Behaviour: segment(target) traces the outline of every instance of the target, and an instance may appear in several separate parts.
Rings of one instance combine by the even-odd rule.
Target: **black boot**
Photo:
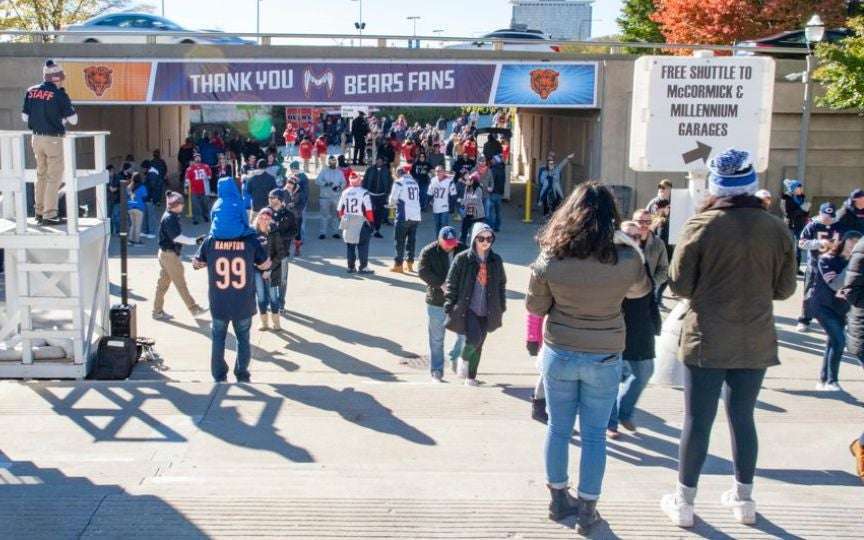
[[[578,508],[578,515],[577,519],[578,525],[578,530],[579,534],[585,535],[589,534],[591,530],[601,519],[599,512],[596,509],[597,500],[587,500],[580,498],[577,500]]]
[[[532,419],[545,424],[548,424],[548,415],[546,411],[546,399],[537,399],[532,397],[532,413],[531,415]]]
[[[549,518],[555,521],[560,521],[565,519],[570,516],[578,514],[580,510],[579,501],[571,496],[567,488],[559,489],[548,486],[551,494],[551,501],[549,505]]]

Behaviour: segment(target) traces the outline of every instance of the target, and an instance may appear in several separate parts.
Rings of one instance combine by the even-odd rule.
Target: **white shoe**
[[[810,329],[809,325],[802,323],[798,323],[796,327],[796,331],[800,333],[808,333]]]
[[[838,392],[842,392],[842,387],[837,383],[835,382],[831,382],[833,383],[825,383],[824,388],[825,391]]]
[[[752,499],[748,500],[740,500],[737,495],[735,489],[724,492],[721,496],[721,503],[723,506],[731,509],[735,518],[739,523],[747,525],[752,525],[756,523],[756,504]]]
[[[816,383],[815,388],[816,391],[826,391],[826,384],[820,381]]]
[[[469,386],[475,387],[473,386],[478,386],[478,381],[477,383],[476,379],[467,378],[466,377],[464,385]]]
[[[670,519],[673,525],[680,527],[687,528],[693,527],[694,521],[694,506],[679,500],[676,494],[666,494],[661,499],[660,506],[663,511]]]

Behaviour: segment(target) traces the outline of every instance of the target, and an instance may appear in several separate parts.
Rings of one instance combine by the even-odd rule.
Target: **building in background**
[[[594,0],[510,0],[513,5],[511,27],[524,25],[528,28],[540,30],[552,39],[571,39],[586,40],[590,39],[592,31],[591,25]]]

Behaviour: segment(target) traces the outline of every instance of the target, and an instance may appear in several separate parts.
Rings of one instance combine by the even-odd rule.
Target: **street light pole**
[[[262,0],[256,0],[256,34],[260,34],[260,8]]]
[[[164,17],[165,15],[165,0],[161,0],[161,16]]]
[[[813,100],[811,81],[813,69],[813,49],[811,44],[816,44],[824,38],[825,27],[819,15],[813,15],[805,26],[805,39],[807,43],[808,53],[805,58],[806,66],[802,76],[802,81],[804,85],[804,91],[797,163],[797,180],[806,185],[806,175],[807,153],[809,142],[809,130]]]
[[[421,19],[421,17],[419,16],[407,16],[406,18],[407,20],[411,20],[413,23],[413,36],[416,38],[417,33],[416,30],[417,24],[417,20]],[[416,39],[415,41],[414,46],[418,46],[416,47],[419,48],[419,43],[416,43]],[[412,48],[414,47],[410,47],[408,48]]]

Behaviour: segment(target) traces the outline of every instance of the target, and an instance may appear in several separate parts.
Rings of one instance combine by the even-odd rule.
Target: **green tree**
[[[128,0],[0,0],[0,28],[30,31],[42,31],[59,30],[66,26],[84,21],[94,16],[110,10],[121,10],[152,11],[152,6]]]
[[[620,40],[630,42],[665,43],[666,39],[661,31],[659,24],[651,19],[651,15],[656,11],[655,0],[625,0],[620,16],[616,19],[620,32]],[[652,52],[648,49],[632,48],[625,48],[626,52],[633,54]]]
[[[821,65],[815,71],[815,78],[826,86],[826,91],[824,95],[817,98],[817,105],[838,109],[851,109],[864,110],[864,17],[853,17],[847,21],[847,27],[854,31],[855,35],[847,38],[836,44],[821,43],[817,48],[816,53]]]

